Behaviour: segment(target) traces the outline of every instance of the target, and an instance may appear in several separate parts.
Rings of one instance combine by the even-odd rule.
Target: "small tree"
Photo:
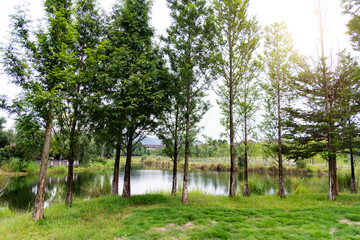
[[[217,40],[222,56],[217,62],[217,68],[220,75],[224,82],[216,92],[220,98],[219,104],[224,116],[222,123],[228,131],[230,142],[230,157],[231,163],[229,196],[235,197],[235,147],[234,142],[236,130],[241,126],[243,142],[245,146],[245,155],[244,164],[245,168],[244,189],[244,195],[249,197],[247,170],[247,144],[249,132],[249,119],[253,117],[256,108],[254,107],[259,91],[254,81],[260,64],[254,59],[255,51],[259,44],[259,28],[255,17],[247,19],[247,9],[249,4],[249,0],[219,0],[214,2],[216,17],[216,24],[219,31],[217,35]]]
[[[284,107],[289,107],[292,99],[291,82],[296,71],[295,66],[296,58],[296,53],[293,48],[292,40],[285,24],[283,22],[279,23],[275,23],[265,28],[265,44],[264,59],[267,77],[267,81],[264,85],[264,89],[266,94],[265,113],[263,125],[263,129],[268,143],[267,145],[270,150],[277,154],[277,161],[279,169],[279,189],[278,193],[281,198],[285,198],[284,180],[283,171],[283,162],[282,157],[283,153],[282,134],[283,128],[282,123],[286,117],[282,109]],[[277,148],[273,147],[277,144]]]
[[[172,23],[169,29],[167,30],[168,36],[165,40],[168,50],[172,73],[180,82],[180,87],[179,91],[186,98],[185,117],[185,146],[184,177],[183,184],[182,203],[188,204],[188,166],[190,151],[190,145],[195,136],[195,126],[200,120],[204,112],[207,108],[202,99],[203,96],[210,79],[210,57],[212,53],[212,47],[211,42],[213,35],[212,11],[206,4],[205,0],[168,0],[167,2],[171,11]]]

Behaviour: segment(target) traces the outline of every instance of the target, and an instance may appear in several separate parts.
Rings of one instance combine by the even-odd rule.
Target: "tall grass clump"
[[[29,173],[35,173],[39,172],[40,167],[39,164],[38,165],[35,161],[32,161],[28,162],[28,163],[26,167],[26,172]]]
[[[256,174],[254,178],[249,178],[248,181],[248,185],[250,194],[259,195],[265,195],[266,191],[265,185],[259,180],[258,179]],[[240,184],[240,191],[243,192],[244,188],[244,184],[242,181]]]
[[[99,176],[94,179],[94,181],[90,181],[84,185],[83,189],[85,194],[85,196],[92,198],[97,197],[108,195],[110,194],[111,188],[110,180],[108,176],[106,175],[104,176]]]
[[[345,191],[349,191],[351,187],[351,173],[349,171],[345,171],[341,170],[343,171],[338,171],[338,181],[339,191],[343,192]]]

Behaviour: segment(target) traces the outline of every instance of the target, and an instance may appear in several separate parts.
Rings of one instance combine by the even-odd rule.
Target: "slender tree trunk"
[[[356,194],[357,192],[356,186],[355,173],[354,162],[353,153],[352,146],[350,149],[350,155],[351,171],[351,193],[352,193]]]
[[[132,131],[128,139],[127,148],[126,164],[125,167],[124,181],[122,197],[125,198],[130,198],[131,194],[130,183],[131,162],[132,153],[133,135]]]
[[[38,183],[37,186],[37,192],[34,205],[34,210],[32,215],[32,219],[35,220],[43,219],[44,217],[44,212],[43,214],[44,208],[45,186],[46,174],[47,170],[47,166],[49,155],[51,137],[53,110],[51,110],[49,119],[46,124],[45,134],[41,160],[41,164]]]
[[[278,194],[281,198],[285,198],[285,193],[284,184],[282,155],[282,135],[281,114],[281,106],[280,77],[280,73],[279,52],[278,45],[277,47],[277,97],[277,110],[278,130],[278,157],[279,177],[279,185]]]
[[[248,196],[250,195],[249,191],[248,182],[248,157],[247,140],[247,114],[245,109],[245,114],[244,123],[245,127],[244,128],[244,144],[245,148],[244,155],[244,189],[243,196]],[[245,100],[245,107],[246,105],[246,98]]]
[[[190,148],[190,115],[191,107],[190,98],[191,86],[189,85],[187,89],[187,93],[186,116],[186,126],[185,145],[185,151],[184,170],[183,184],[182,203],[184,204],[188,204],[188,167]]]
[[[69,151],[68,168],[67,187],[65,203],[67,205],[71,205],[72,203],[73,183],[73,168],[75,156],[75,151],[77,140],[76,135],[76,131],[78,112],[78,107],[77,98],[73,104],[74,110],[74,114],[73,119],[71,125],[69,140]],[[79,91],[79,87],[77,87],[77,94]]]
[[[178,163],[177,156],[177,150],[175,150],[176,149],[178,148],[176,146],[174,149],[175,151],[174,155],[173,166],[173,172],[172,189],[172,195],[175,196],[177,195],[177,161]]]
[[[333,175],[333,165],[332,156],[330,156],[329,159],[329,187],[328,196],[329,200],[330,200],[334,201],[335,199],[335,189]]]
[[[113,178],[112,182],[111,193],[113,195],[118,195],[119,176],[120,161],[121,149],[121,142],[122,140],[121,133],[120,133],[117,141],[116,150],[115,161]],[[121,132],[123,130],[119,131]]]
[[[337,171],[337,157],[338,156],[334,155],[333,162],[333,178],[335,193],[336,196],[339,196],[339,188],[338,184]]]
[[[234,139],[234,133],[233,112],[233,102],[234,98],[233,93],[234,95],[233,84],[233,47],[230,34],[232,32],[231,29],[231,23],[228,27],[229,37],[228,35],[229,47],[229,53],[230,57],[229,62],[230,66],[229,67],[229,109],[230,139],[230,159],[231,163],[230,172],[230,183],[229,196],[234,198],[235,194],[235,160]]]

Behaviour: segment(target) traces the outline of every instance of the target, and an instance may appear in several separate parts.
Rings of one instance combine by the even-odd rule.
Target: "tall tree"
[[[296,56],[290,35],[284,22],[275,23],[265,28],[265,45],[264,58],[267,80],[264,86],[266,95],[265,120],[263,124],[265,136],[267,137],[267,142],[271,143],[276,139],[277,148],[274,148],[273,144],[268,144],[269,147],[277,153],[277,160],[279,171],[279,187],[278,194],[281,198],[285,198],[282,152],[282,120],[286,117],[284,112],[282,110],[283,107],[289,107],[292,96],[291,88],[293,77],[296,71],[295,66]],[[275,124],[274,127],[268,124]]]
[[[340,98],[338,103],[340,112],[343,113],[338,127],[341,128],[342,136],[341,152],[348,154],[350,158],[351,176],[351,193],[357,193],[355,177],[355,163],[354,156],[359,156],[360,154],[358,146],[359,142],[360,131],[357,120],[359,116],[360,108],[360,81],[359,83],[360,76],[358,73],[359,69],[357,61],[350,54],[346,54],[345,51],[339,52],[334,76],[337,80],[339,84],[339,92]]]
[[[30,32],[29,27],[30,20],[28,19],[27,10],[18,8],[17,13],[11,16],[13,29],[11,33],[12,38],[8,47],[6,47],[4,60],[5,72],[12,78],[14,83],[21,87],[25,94],[28,100],[32,105],[35,112],[37,112],[45,124],[45,133],[41,164],[33,215],[32,216],[33,220],[44,219],[43,209],[44,207],[45,183],[45,179],[49,154],[52,125],[56,114],[59,101],[64,95],[63,87],[69,79],[72,73],[71,64],[73,57],[69,48],[73,40],[73,30],[71,26],[71,2],[67,0],[46,0],[44,3],[46,18],[45,29],[40,29],[34,33]]]
[[[101,48],[100,41],[102,34],[102,26],[99,14],[96,8],[97,0],[77,0],[74,12],[74,19],[73,26],[75,37],[72,48],[72,52],[76,58],[73,64],[75,73],[73,79],[66,86],[69,93],[63,101],[64,108],[58,122],[62,131],[69,139],[68,144],[69,144],[67,157],[68,161],[68,167],[67,188],[65,202],[67,204],[72,204],[73,164],[78,152],[78,140],[81,134],[85,132],[87,128],[87,115],[85,110],[88,101],[89,87],[87,82],[91,81],[95,81],[97,73],[93,71],[94,62],[98,57],[96,54],[97,48]]]
[[[188,204],[188,166],[191,143],[195,136],[194,132],[194,128],[201,118],[205,109],[207,108],[202,99],[205,89],[209,82],[210,71],[209,64],[211,63],[210,58],[212,47],[211,42],[213,35],[213,29],[212,12],[204,0],[168,0],[167,3],[171,11],[172,25],[167,29],[168,36],[165,41],[169,50],[169,57],[171,64],[171,69],[174,75],[181,83],[181,87],[179,90],[185,97],[186,101],[185,116],[185,144],[184,177],[183,184],[182,203]]]
[[[116,142],[116,161],[114,171],[114,179],[112,187],[112,194],[117,194],[118,174],[121,144],[125,144],[124,151],[126,154],[126,160],[123,190],[122,197],[129,198],[131,194],[130,183],[131,159],[134,145],[147,133],[154,130],[156,126],[156,118],[167,105],[166,99],[168,80],[163,58],[158,48],[154,45],[153,40],[154,30],[149,26],[150,2],[146,0],[127,0],[122,4],[118,4],[114,7],[114,11],[112,17],[112,22],[107,34],[108,47],[105,50],[107,57],[106,61],[104,86],[102,86],[103,96],[101,101],[102,107],[102,112],[106,117],[101,121],[106,128],[107,132],[115,136],[114,142]]]
[[[182,93],[177,90],[182,87],[180,85],[179,79],[173,78],[173,84],[174,88],[170,100],[170,104],[169,108],[165,110],[159,118],[159,125],[157,131],[157,135],[164,145],[165,145],[164,152],[168,157],[172,159],[173,165],[172,193],[175,197],[177,194],[177,166],[179,162],[179,156],[184,146],[185,140],[185,117],[184,119],[186,102]]]
[[[260,40],[258,23],[255,17],[249,18],[247,11],[250,0],[216,0],[214,3],[216,18],[216,25],[219,30],[217,36],[217,41],[221,50],[222,57],[217,60],[217,68],[223,81],[223,83],[216,92],[220,98],[218,102],[224,116],[222,123],[227,129],[230,140],[230,158],[231,162],[230,175],[230,184],[229,197],[235,197],[235,139],[236,131],[241,124],[243,133],[243,142],[245,146],[244,164],[245,168],[244,189],[244,196],[249,196],[247,169],[248,153],[247,143],[249,131],[249,120],[252,116],[255,110],[254,106],[258,93],[258,89],[254,81],[260,64],[255,60],[254,56]]]

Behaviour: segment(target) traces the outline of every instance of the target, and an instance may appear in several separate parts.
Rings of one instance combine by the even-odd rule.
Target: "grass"
[[[19,213],[7,212],[0,216],[0,239],[7,239],[211,239],[278,239],[282,238],[295,239],[355,239],[360,237],[360,227],[349,223],[360,222],[360,199],[359,195],[341,194],[334,203],[327,200],[326,194],[312,194],[288,195],[286,199],[281,200],[276,196],[256,196],[231,198],[220,196],[205,195],[200,193],[191,193],[189,197],[190,202],[189,206],[180,204],[181,196],[175,197],[165,194],[150,194],[133,196],[129,199],[125,200],[118,196],[106,196],[84,201],[76,200],[71,208],[59,203],[51,206],[45,210],[45,220],[35,222],[31,220],[31,213]],[[348,223],[343,223],[339,220],[348,220]]]

